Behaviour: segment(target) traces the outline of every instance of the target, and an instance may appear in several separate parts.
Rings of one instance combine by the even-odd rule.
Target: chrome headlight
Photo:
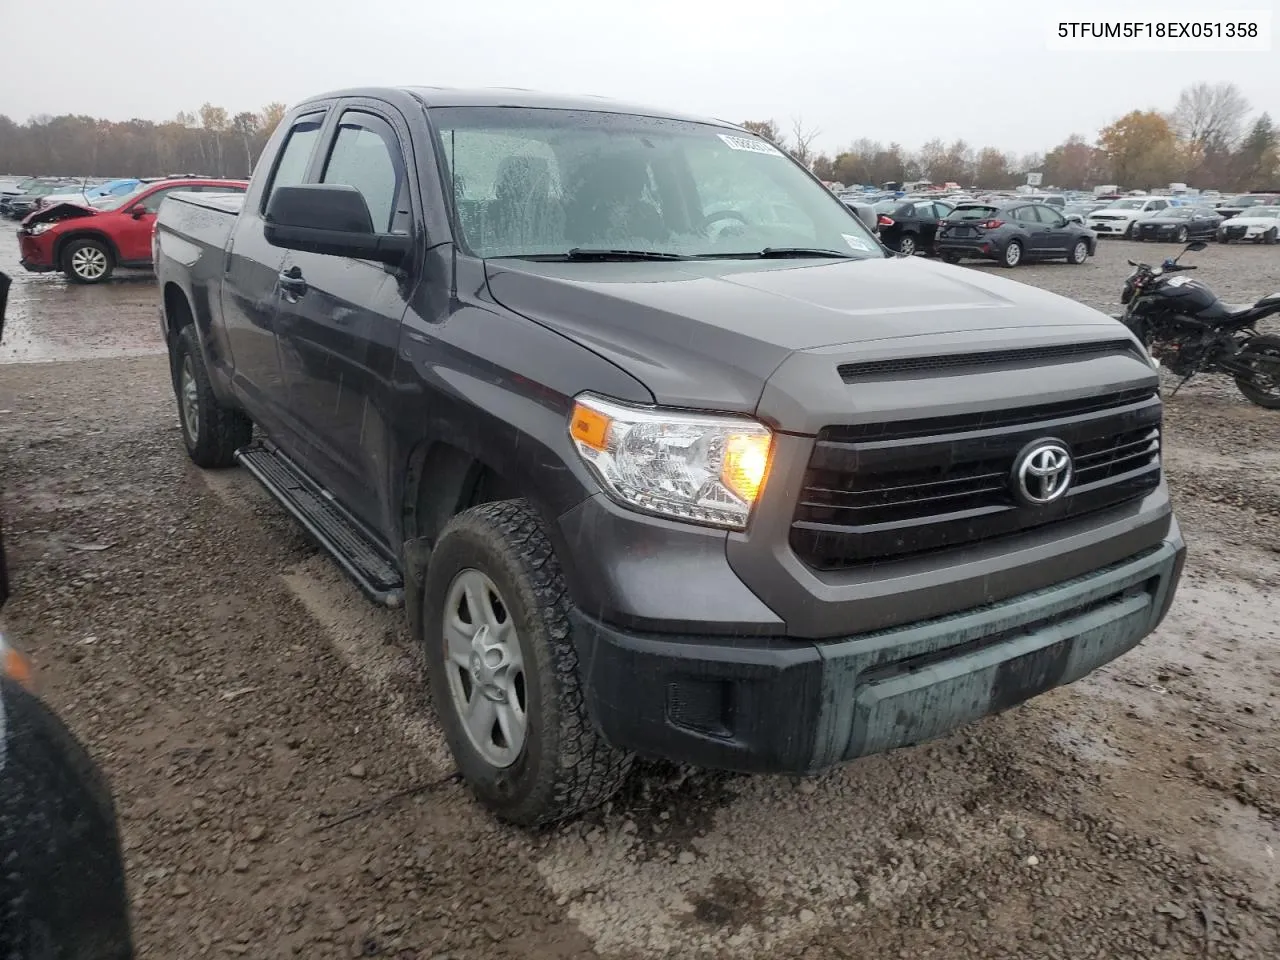
[[[57,224],[54,222],[46,222],[48,221],[36,224],[29,228],[29,235],[39,235],[47,231]]]
[[[743,530],[768,476],[772,446],[772,432],[756,421],[742,417],[695,414],[649,407],[636,407],[588,394],[577,397],[569,421],[569,433],[578,451],[608,494],[615,500],[637,510],[687,522],[738,530]]]

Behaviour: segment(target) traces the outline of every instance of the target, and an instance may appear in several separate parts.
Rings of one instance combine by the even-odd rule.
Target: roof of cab
[[[564,95],[544,93],[522,88],[454,88],[435,86],[408,86],[402,87],[359,88],[334,91],[307,99],[306,103],[345,97],[367,97],[375,99],[399,100],[407,96],[417,100],[426,107],[516,107],[520,108],[595,111],[688,121],[742,129],[736,124],[717,119],[589,95]]]

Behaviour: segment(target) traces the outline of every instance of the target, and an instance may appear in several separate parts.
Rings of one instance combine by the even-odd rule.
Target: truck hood
[[[1003,278],[918,258],[894,258],[838,261],[693,261],[614,263],[537,262],[513,259],[491,260],[486,265],[490,293],[497,302],[606,357],[646,385],[658,403],[699,408],[754,412],[767,379],[791,353],[846,346],[851,359],[873,342],[910,339],[909,353],[926,354],[948,335],[1001,331],[1000,335],[975,338],[1007,345],[1042,340],[1066,327],[1117,326],[1112,318],[1068,299]]]
[[[42,207],[24,219],[23,225],[27,227],[46,222],[56,222],[64,220],[98,215],[100,211],[74,203],[62,202],[46,207]]]

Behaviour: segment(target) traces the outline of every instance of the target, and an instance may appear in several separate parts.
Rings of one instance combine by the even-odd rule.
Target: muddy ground
[[[243,471],[202,474],[184,456],[156,331],[155,289],[145,276],[91,289],[21,273],[11,231],[0,232],[0,268],[15,273],[10,333],[0,362],[0,480],[18,579],[6,624],[36,660],[44,691],[108,772],[122,819],[141,957],[635,958],[1276,957],[1280,951],[1280,735],[1275,724],[1280,663],[1280,416],[1246,405],[1229,385],[1193,384],[1168,402],[1167,468],[1191,554],[1183,588],[1165,627],[1129,655],[1085,680],[932,744],[862,761],[813,780],[736,777],[644,764],[612,807],[537,835],[495,825],[453,779],[419,676],[418,658],[397,615],[371,608]],[[1112,241],[1088,265],[1019,267],[1015,277],[1111,309],[1129,257],[1164,250]],[[1224,298],[1245,301],[1280,288],[1280,250],[1214,246],[1195,260]]]

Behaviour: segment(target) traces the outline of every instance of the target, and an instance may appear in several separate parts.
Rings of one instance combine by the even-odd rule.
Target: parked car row
[[[71,282],[90,284],[107,281],[117,268],[150,268],[152,261],[152,234],[156,213],[163,199],[175,191],[215,193],[244,193],[246,181],[185,175],[161,179],[111,181],[94,188],[100,194],[88,197],[86,190],[62,191],[42,196],[56,201],[44,204],[24,217],[18,231],[21,265],[30,272],[62,271]]]

